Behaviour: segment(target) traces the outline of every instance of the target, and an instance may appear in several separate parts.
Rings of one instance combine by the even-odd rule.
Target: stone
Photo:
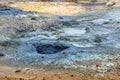
[[[18,69],[19,70],[15,70],[15,73],[20,73],[22,71]]]
[[[36,17],[32,17],[31,20],[37,20],[37,18]]]
[[[101,43],[102,41],[102,37],[98,35],[96,35],[94,41],[96,43]]]
[[[119,6],[120,6],[120,0],[112,0],[108,1],[106,5],[107,7],[111,7],[116,6],[114,7]]]

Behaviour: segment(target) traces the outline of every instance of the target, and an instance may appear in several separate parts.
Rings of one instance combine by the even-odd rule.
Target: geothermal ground
[[[33,11],[29,11],[21,10],[10,4],[11,6],[16,8],[5,7],[7,8],[0,8],[0,66],[1,64],[0,71],[0,76],[1,80],[119,80],[120,78],[120,40],[120,7],[109,8],[102,10],[97,10],[81,13],[80,11],[75,14],[71,16],[65,16],[56,14],[56,15],[41,13]],[[87,9],[81,8],[85,10]]]

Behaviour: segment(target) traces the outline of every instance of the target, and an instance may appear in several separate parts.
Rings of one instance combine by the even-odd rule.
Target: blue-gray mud
[[[40,13],[34,12],[28,12],[11,8],[4,8],[0,9],[0,52],[6,55],[0,57],[0,61],[4,62],[10,65],[19,66],[45,67],[49,67],[51,66],[54,68],[62,68],[82,70],[87,68],[95,70],[97,69],[99,73],[103,73],[107,71],[111,66],[115,66],[116,64],[115,62],[111,62],[111,59],[117,59],[119,63],[120,53],[120,7],[115,7],[117,8],[110,8],[103,10],[93,11],[82,14],[77,14],[73,16],[58,16]],[[99,70],[97,67],[99,67],[95,65],[100,65]]]

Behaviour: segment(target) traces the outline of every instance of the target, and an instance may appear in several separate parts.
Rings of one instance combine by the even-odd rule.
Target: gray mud
[[[105,69],[109,67],[114,65],[114,63],[108,61],[109,59],[118,58],[119,58],[120,54],[120,8],[115,7],[117,8],[111,8],[104,10],[94,11],[82,14],[77,14],[73,16],[57,16],[40,13],[34,12],[27,12],[20,10],[10,8],[0,9],[0,46],[1,52],[5,54],[5,56],[1,57],[0,60],[8,64],[13,65],[20,65],[37,66],[44,67],[48,66],[59,67],[78,69],[82,69],[86,68],[87,63],[83,63],[86,61],[88,62],[92,60],[95,63],[90,64],[92,70],[95,67],[93,66],[99,63],[96,61],[100,61],[104,68]]]

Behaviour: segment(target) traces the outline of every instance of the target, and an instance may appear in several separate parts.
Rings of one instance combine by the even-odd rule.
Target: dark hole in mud
[[[0,57],[2,57],[6,55],[2,53],[1,54],[0,52]]]
[[[36,49],[37,53],[42,54],[55,54],[64,50],[70,47],[62,43],[58,43],[56,42],[54,43],[41,43],[37,44]]]

